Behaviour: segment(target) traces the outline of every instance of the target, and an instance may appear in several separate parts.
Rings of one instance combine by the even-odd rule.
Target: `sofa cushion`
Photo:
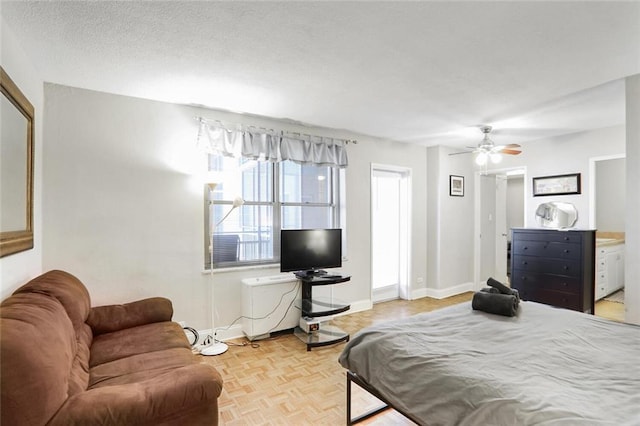
[[[134,425],[138,426],[181,425],[195,426],[200,425],[217,425],[217,399],[222,389],[222,379],[215,369],[205,364],[191,364],[133,383],[93,388],[69,398],[47,426],[90,425]]]
[[[43,425],[52,417],[68,397],[70,370],[77,351],[76,332],[62,304],[56,299],[45,294],[21,292],[5,300],[0,307],[0,370],[2,381],[0,407],[0,423],[4,425]]]
[[[98,365],[91,369],[89,387],[90,389],[103,386],[116,385],[139,382],[158,375],[170,370],[190,365],[194,363],[194,356],[190,349],[182,348],[173,348],[164,350],[134,355]]]
[[[90,367],[93,368],[98,365],[135,355],[175,348],[184,348],[189,349],[190,345],[187,338],[179,324],[167,321],[143,325],[105,334],[95,336],[91,348]]]
[[[89,382],[89,370],[90,348],[92,341],[92,335],[91,328],[85,324],[76,336],[77,338],[77,348],[76,355],[73,361],[69,379],[69,388],[68,392],[70,396],[87,389]]]
[[[41,275],[35,278],[16,290],[13,294],[28,293],[41,293],[55,298],[61,303],[72,323],[74,328],[78,331],[83,328],[89,314],[91,307],[91,303],[89,294],[86,288],[78,278],[66,272],[58,270],[52,270]]]
[[[162,297],[154,297],[125,304],[101,306],[92,308],[88,316],[87,322],[91,327],[95,335],[112,332],[141,325],[157,322],[171,321],[173,314],[173,308],[170,300]]]

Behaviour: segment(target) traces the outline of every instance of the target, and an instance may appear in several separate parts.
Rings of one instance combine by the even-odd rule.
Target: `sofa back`
[[[90,299],[88,291],[76,277],[63,271],[50,271],[32,280],[18,289],[0,305],[0,371],[1,375],[0,424],[23,425],[43,425],[52,417],[68,397],[87,388],[89,378],[88,359],[92,337],[90,328],[85,323],[90,311]]]

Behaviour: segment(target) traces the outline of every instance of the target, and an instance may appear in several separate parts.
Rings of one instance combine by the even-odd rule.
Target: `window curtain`
[[[239,129],[233,130],[223,127],[216,123],[211,123],[201,120],[197,143],[200,148],[209,153],[239,158],[240,157],[256,160],[276,162],[288,160],[301,164],[312,164],[342,168],[346,168],[348,164],[346,148],[347,140],[316,136],[256,129]]]

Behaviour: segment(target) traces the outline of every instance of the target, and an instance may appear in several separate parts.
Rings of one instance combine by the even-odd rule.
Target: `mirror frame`
[[[11,231],[0,232],[0,257],[6,256],[34,248],[33,215],[33,190],[34,126],[34,108],[25,96],[0,65],[0,80],[1,92],[16,108],[27,120],[27,138],[25,142],[27,145],[27,156],[24,160],[27,166],[26,187],[26,205],[24,209],[26,217],[26,229]],[[0,139],[0,143],[6,143]]]
[[[548,202],[539,204],[535,214],[535,218],[536,222],[539,226],[543,228],[554,229],[569,229],[574,227],[577,222],[578,218],[578,212],[574,204],[566,202],[552,201]],[[557,220],[545,218],[538,214],[541,207],[546,206],[551,207],[555,210],[566,212],[566,209],[561,208],[561,204],[565,207],[570,207],[573,211],[573,221],[569,224],[562,226],[560,224],[554,225]]]

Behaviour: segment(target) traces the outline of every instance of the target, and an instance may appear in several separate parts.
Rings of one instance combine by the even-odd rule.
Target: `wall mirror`
[[[0,98],[0,257],[16,253],[33,248],[33,160],[34,138],[34,108],[4,70],[0,66],[0,83],[2,96]]]
[[[556,229],[569,228],[574,226],[577,220],[578,216],[577,210],[573,204],[564,202],[547,202],[539,205],[535,214],[538,225],[545,228],[554,228]]]

